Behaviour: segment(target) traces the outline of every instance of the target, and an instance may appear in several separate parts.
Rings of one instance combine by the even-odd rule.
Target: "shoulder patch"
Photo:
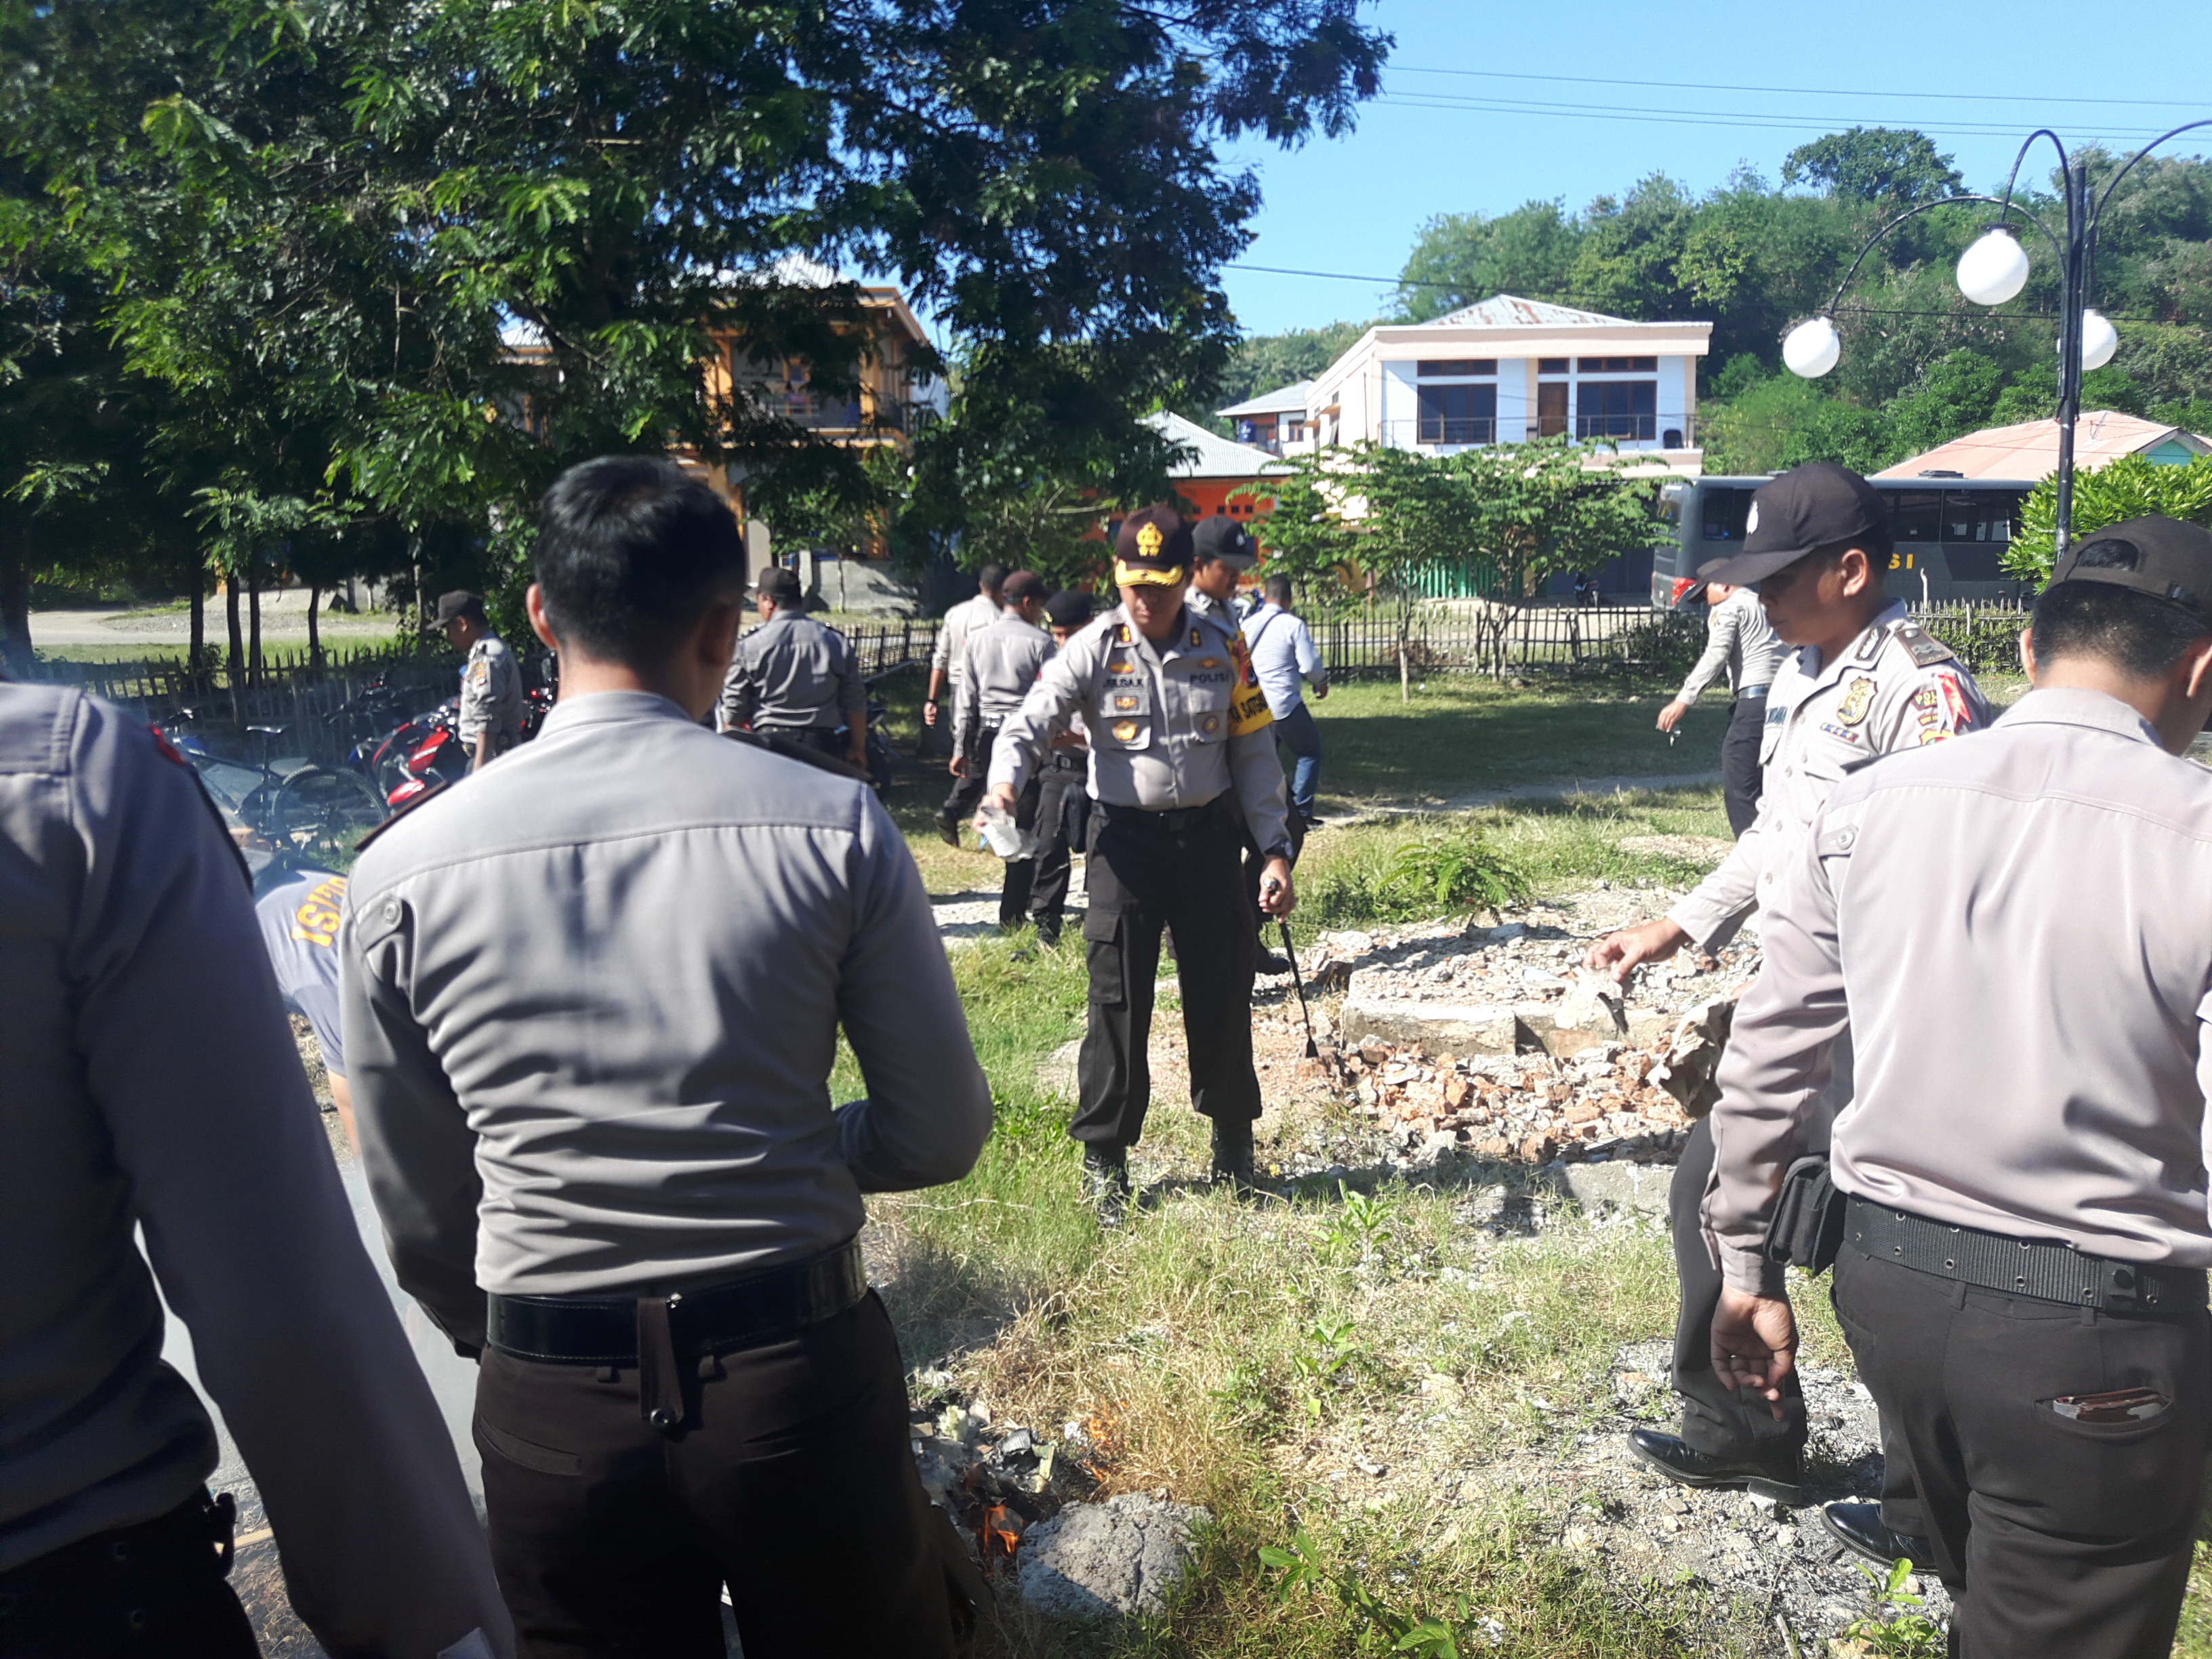
[[[1907,622],[1895,629],[1893,637],[1906,649],[1915,665],[1923,668],[1955,659],[1955,654],[1950,647],[1914,623]]]

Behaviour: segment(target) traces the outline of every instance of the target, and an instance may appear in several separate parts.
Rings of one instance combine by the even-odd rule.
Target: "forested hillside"
[[[1948,158],[1919,132],[1875,129],[1832,135],[1790,153],[1775,183],[1747,168],[1702,197],[1658,173],[1572,213],[1556,202],[1533,201],[1504,216],[1444,212],[1427,222],[1403,265],[1390,321],[1420,321],[1503,291],[1642,320],[1697,318],[1716,324],[1701,380],[1701,432],[1709,471],[1763,471],[1825,458],[1870,470],[1984,425],[2054,413],[2058,265],[2047,244],[2025,229],[2034,273],[2019,299],[1990,312],[1965,301],[1954,280],[1956,259],[1996,212],[1977,203],[1936,208],[1902,225],[1870,254],[1836,311],[1845,343],[1841,365],[1822,382],[1802,382],[1779,368],[1780,339],[1790,325],[1826,305],[1862,243],[1890,215],[1969,188]],[[2116,409],[2212,433],[2212,161],[2154,156],[2128,175],[2107,211],[2098,247],[2094,302],[2118,324],[2122,343],[2113,363],[2087,376],[2083,406]],[[1222,404],[1314,373],[1366,325],[1342,323],[1244,341],[1222,384]],[[2041,177],[2019,199],[2057,229],[2063,208]],[[2093,151],[2093,177],[2112,178],[2123,158]],[[1996,194],[2002,179],[1976,182]]]

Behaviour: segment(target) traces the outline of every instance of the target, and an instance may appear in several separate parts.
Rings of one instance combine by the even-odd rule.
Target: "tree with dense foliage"
[[[201,514],[276,559],[301,537],[346,537],[423,584],[512,585],[537,495],[560,469],[592,453],[682,447],[796,495],[872,496],[857,452],[821,439],[757,388],[792,358],[831,394],[858,384],[855,286],[812,276],[793,256],[891,275],[962,343],[963,378],[953,416],[918,440],[909,514],[921,531],[957,531],[969,507],[1031,488],[991,463],[1049,428],[1038,465],[1147,471],[1141,416],[1183,388],[1217,378],[1234,337],[1217,276],[1259,200],[1255,178],[1222,167],[1218,146],[1249,136],[1286,145],[1344,131],[1377,82],[1388,38],[1358,23],[1354,0],[1216,0],[1148,6],[1073,0],[836,11],[784,0],[740,9],[696,0],[516,6],[505,0],[68,0],[46,7],[10,0],[0,94],[0,246],[33,285],[72,260],[99,279],[70,324],[120,343],[122,377],[161,387],[167,404],[129,440],[174,468]],[[713,377],[715,338],[735,336],[746,360]]]
[[[1854,127],[1843,133],[1828,135],[1791,150],[1783,161],[1782,181],[1786,185],[1808,181],[1831,194],[1875,204],[1890,212],[1956,195],[1963,189],[1963,180],[1950,155],[1939,154],[1927,136],[1910,129]]]
[[[2074,487],[2072,531],[2075,546],[2094,530],[2140,517],[2160,514],[2212,529],[2212,455],[2199,456],[2183,465],[2160,465],[2141,455],[2127,455],[2092,471],[2077,473]],[[2003,561],[2009,574],[2039,584],[2048,580],[2055,560],[2057,507],[2055,477],[2043,480],[2023,506],[2021,535],[2007,546]]]

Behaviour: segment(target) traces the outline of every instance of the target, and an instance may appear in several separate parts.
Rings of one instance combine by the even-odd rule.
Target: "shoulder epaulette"
[[[865,770],[808,745],[773,735],[733,728],[722,734],[732,740],[862,783],[872,783],[870,775]]]
[[[1894,639],[1905,648],[1916,665],[1923,668],[1955,658],[1955,653],[1947,645],[1929,633],[1916,623],[1907,622],[1899,625],[1893,631]]]
[[[395,808],[389,817],[374,827],[355,843],[354,850],[357,855],[398,822],[451,788],[457,780],[447,780],[434,785]]]

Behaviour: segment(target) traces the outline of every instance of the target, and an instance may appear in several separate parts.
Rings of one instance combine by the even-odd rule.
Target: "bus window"
[[[1702,537],[1705,541],[1741,541],[1744,537],[1753,489],[1708,486],[1703,489]]]
[[[1942,539],[1944,497],[1940,491],[1910,491],[1888,495],[1886,498],[1894,540],[1899,544],[1938,542]]]

